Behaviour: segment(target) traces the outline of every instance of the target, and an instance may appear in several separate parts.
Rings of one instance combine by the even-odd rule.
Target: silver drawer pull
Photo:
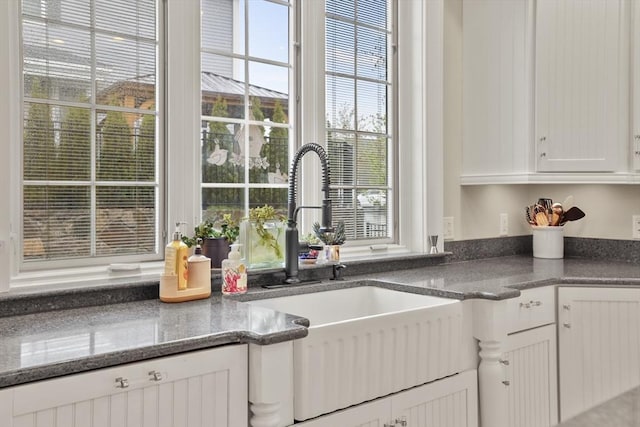
[[[571,324],[569,323],[563,323],[563,326],[566,328],[571,328]]]
[[[510,386],[510,381],[505,381],[507,380],[501,382],[506,386]]]
[[[565,304],[562,306],[564,310],[570,310],[571,306],[569,304]]]
[[[163,378],[161,372],[157,371],[151,371],[148,373],[151,378],[149,379],[152,381],[161,381]]]
[[[542,302],[540,301],[534,301],[532,300],[526,303],[521,302],[520,305],[521,308],[527,308],[537,307],[542,305]]]
[[[509,366],[509,360],[503,359],[504,360],[499,360],[499,364],[500,363],[506,366]]]
[[[118,388],[127,388],[129,387],[129,383],[128,379],[120,377],[119,377],[115,379],[117,389]]]
[[[394,425],[398,425],[403,427],[407,426],[407,421],[405,416],[404,416],[400,419],[396,419]]]

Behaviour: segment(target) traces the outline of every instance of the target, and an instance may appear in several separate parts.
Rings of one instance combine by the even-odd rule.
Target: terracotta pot
[[[227,238],[214,238],[212,239],[205,239],[202,245],[202,251],[205,256],[211,259],[211,264],[212,268],[221,268],[221,262],[228,257],[230,250],[230,245],[226,239]]]

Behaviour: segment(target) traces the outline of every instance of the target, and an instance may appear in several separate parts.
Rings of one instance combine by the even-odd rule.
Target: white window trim
[[[10,208],[19,204],[19,191],[20,155],[19,150],[21,137],[20,126],[21,109],[20,104],[21,91],[19,31],[20,9],[18,1],[5,1],[0,3],[0,199],[6,203],[4,209],[0,209],[0,276],[0,292],[8,291],[11,277],[17,273],[17,261],[16,236],[17,230],[12,230],[11,224],[17,219],[17,213]]]
[[[399,1],[398,14],[399,73],[398,94],[399,122],[397,139],[404,145],[399,152],[398,185],[400,190],[398,215],[399,245],[345,247],[341,255],[346,259],[366,258],[374,254],[427,253],[429,249],[427,236],[433,234],[442,235],[443,197],[443,28],[444,0],[414,1]],[[166,119],[167,132],[166,169],[167,176],[166,209],[167,224],[186,221],[185,231],[191,229],[200,219],[199,153],[196,145],[187,142],[199,140],[200,103],[200,13],[198,0],[165,0],[168,38],[167,69],[171,79],[166,89],[168,107]],[[8,206],[13,206],[20,201],[20,166],[19,157],[21,118],[20,99],[19,1],[0,1],[0,140],[10,142],[0,145],[0,200],[9,201]],[[304,2],[309,8],[302,8],[301,71],[306,78],[301,87],[301,113],[300,142],[321,142],[326,140],[324,125],[324,56],[304,54],[318,50],[311,47],[313,41],[324,42],[324,2]],[[47,279],[47,272],[18,274],[19,255],[15,241],[20,232],[11,226],[20,222],[17,214],[4,209],[0,211],[0,253],[0,292],[19,286],[95,281],[126,277],[126,273],[110,273],[107,267],[61,270],[53,279]],[[313,205],[320,200],[319,183],[301,179],[302,203]],[[141,280],[160,272],[162,262],[142,263],[139,271],[130,277]],[[312,159],[304,162],[302,169],[307,176],[320,177],[320,163]],[[177,27],[178,17],[191,23],[188,31]],[[322,7],[320,14],[313,8]],[[438,244],[442,250],[442,238]]]
[[[341,252],[342,259],[360,259],[382,254],[427,253],[430,248],[427,236],[433,234],[442,236],[443,199],[443,87],[444,0],[398,1],[398,81],[396,89],[398,98],[398,130],[393,142],[399,141],[403,148],[399,152],[396,187],[398,208],[398,244],[377,244],[366,241],[351,245],[348,241]],[[302,143],[326,141],[325,110],[324,1],[303,2],[301,43],[302,49],[301,73],[307,79],[302,82],[301,93],[302,97],[301,116],[302,121],[301,138]],[[300,184],[303,205],[319,205],[321,198],[318,182],[302,178]],[[315,160],[304,163],[302,172],[307,176],[321,177],[319,162]],[[315,212],[303,212],[302,225],[318,220]],[[443,250],[443,238],[438,241],[439,251]]]

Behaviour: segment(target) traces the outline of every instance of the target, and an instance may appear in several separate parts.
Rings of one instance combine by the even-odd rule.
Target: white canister
[[[564,257],[564,227],[560,226],[532,226],[533,232],[533,255],[535,258],[560,259]]]

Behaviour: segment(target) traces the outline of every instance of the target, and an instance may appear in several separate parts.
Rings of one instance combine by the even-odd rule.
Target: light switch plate
[[[640,215],[633,215],[632,218],[632,238],[635,239],[640,239]]]
[[[508,234],[508,214],[506,213],[500,213],[499,220],[499,235],[502,236],[507,236]]]
[[[453,240],[454,238],[454,217],[443,217],[443,239],[446,240]]]

